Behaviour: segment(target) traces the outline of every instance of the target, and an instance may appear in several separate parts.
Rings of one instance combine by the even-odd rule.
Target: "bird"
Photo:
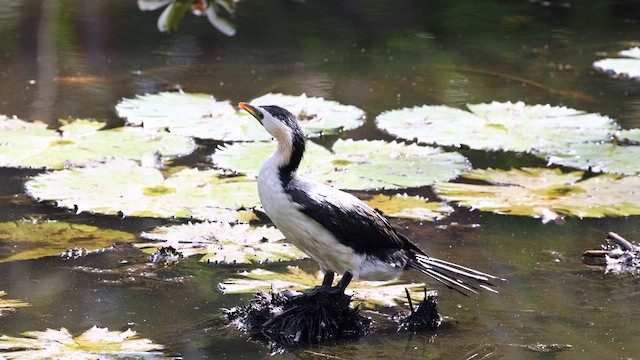
[[[395,280],[408,269],[418,270],[446,286],[465,295],[469,292],[477,293],[482,289],[497,293],[494,281],[501,278],[451,262],[429,256],[413,242],[394,228],[385,216],[353,195],[331,186],[298,175],[297,171],[304,155],[307,137],[293,113],[277,105],[258,106],[240,102],[237,107],[246,111],[256,119],[277,142],[277,149],[262,165],[257,178],[259,198],[265,213],[287,240],[317,262],[324,275],[322,285],[316,288],[337,289],[343,293],[352,280]],[[332,286],[336,273],[343,275],[336,287]]]

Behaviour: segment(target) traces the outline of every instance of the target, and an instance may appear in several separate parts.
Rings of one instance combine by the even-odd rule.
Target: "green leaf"
[[[583,144],[575,144],[568,148],[560,148],[556,151],[551,151],[548,153],[539,154],[547,159],[550,164],[556,164],[596,172],[614,173],[626,175],[634,175],[640,173],[640,146],[621,146],[610,143],[585,143]]]
[[[360,190],[381,188],[392,189],[427,186],[437,181],[444,181],[454,178],[469,168],[468,162],[464,156],[454,152],[445,152],[438,148],[410,145],[395,142],[339,140],[332,147],[333,152],[313,143],[309,142],[299,171],[300,175],[344,189]],[[256,176],[264,160],[276,150],[276,143],[239,143],[223,146],[212,155],[213,162],[223,168],[231,169],[252,176]]]
[[[364,111],[352,105],[343,105],[337,102],[318,97],[308,97],[304,94],[297,96],[269,93],[251,101],[251,105],[276,105],[286,109],[296,116],[304,130],[306,134],[313,137],[323,134],[337,134],[343,131],[350,130],[359,127],[364,123],[365,115]]]
[[[75,120],[60,128],[61,133],[47,128],[46,124],[38,122],[27,122],[17,119],[0,116],[0,156],[0,166],[9,167],[60,169],[66,166],[81,164],[88,162],[99,161],[114,157],[131,159],[140,161],[146,156],[157,152],[166,157],[173,157],[190,154],[195,148],[195,144],[192,139],[158,130],[147,130],[139,128],[125,127],[103,130],[104,123],[86,120]]]
[[[521,102],[513,103],[493,102],[489,104],[468,104],[469,112],[444,106],[425,106],[388,111],[381,114],[376,118],[377,126],[390,134],[411,140],[415,139],[420,142],[459,147],[465,145],[473,149],[488,150],[529,151],[534,150],[545,151],[549,146],[558,147],[568,147],[574,144],[589,141],[609,140],[618,126],[613,120],[605,116],[585,112],[564,107],[553,107],[549,105],[527,105]]]
[[[287,266],[288,273],[284,274],[261,269],[256,269],[251,271],[239,273],[240,278],[230,278],[219,284],[218,288],[225,294],[236,293],[253,293],[259,290],[267,291],[272,289],[276,291],[289,290],[305,291],[313,288],[321,283],[320,273],[312,274],[294,266]],[[425,284],[407,283],[401,283],[397,281],[355,281],[346,289],[347,293],[352,292],[355,300],[361,302],[364,306],[372,308],[378,306],[395,306],[406,301],[405,288],[409,290],[414,298],[422,295]]]
[[[13,311],[17,308],[30,306],[30,304],[26,302],[20,300],[8,299],[3,299],[3,297],[7,295],[5,291],[0,291],[0,317],[2,317],[3,313]]]
[[[640,47],[636,47],[622,51],[618,54],[628,58],[608,58],[594,62],[593,65],[596,69],[614,77],[625,78],[640,79]]]
[[[134,236],[130,233],[109,229],[101,229],[91,225],[75,224],[63,222],[50,221],[42,222],[17,221],[0,223],[0,263],[10,261],[34,259],[50,256],[57,256],[68,249],[83,248],[90,251],[108,247],[118,242],[129,242],[134,240]]]
[[[117,331],[110,331],[106,328],[94,327],[75,337],[64,328],[57,330],[48,329],[44,331],[30,331],[22,333],[23,337],[0,336],[0,356],[4,359],[71,359],[75,360],[133,358],[143,358],[148,359],[165,357],[159,350],[163,349],[163,345],[155,344],[150,340],[137,337],[136,332],[129,329],[123,332]]]
[[[371,206],[376,209],[391,217],[404,218],[419,220],[435,221],[440,220],[446,217],[454,211],[452,207],[443,203],[431,201],[419,196],[409,196],[405,194],[388,195],[378,194],[365,201]]]
[[[142,233],[142,237],[158,241],[144,244],[135,244],[140,248],[154,250],[158,247],[172,247],[181,252],[184,256],[201,255],[200,262],[226,263],[230,264],[241,263],[290,261],[305,258],[305,254],[289,243],[282,241],[284,237],[281,232],[274,227],[254,227],[247,224],[240,224],[232,226],[223,223],[205,222],[201,223],[177,225],[157,228],[149,232]]]
[[[244,177],[224,177],[221,170],[213,170],[183,169],[170,175],[166,179],[160,170],[141,166],[133,162],[120,160],[108,162],[104,164],[92,167],[61,170],[35,176],[25,184],[26,192],[32,197],[41,201],[55,201],[57,206],[77,210],[103,214],[148,217],[170,217],[204,219],[230,222],[239,220],[243,215],[236,210],[258,206],[259,202],[255,180]]]
[[[436,194],[448,201],[454,201],[463,206],[481,210],[505,214],[548,218],[550,214],[575,216],[583,218],[594,217],[640,215],[640,198],[637,194],[640,187],[640,176],[621,177],[617,175],[605,174],[582,180],[583,172],[579,171],[564,173],[559,169],[531,168],[500,170],[496,169],[474,170],[462,176],[469,179],[485,181],[489,185],[482,185],[455,183],[439,183],[435,185]]]
[[[163,92],[158,94],[138,96],[134,99],[123,99],[116,107],[117,114],[126,119],[129,124],[142,125],[146,128],[167,128],[173,133],[197,138],[227,141],[266,141],[271,139],[271,135],[250,115],[243,111],[239,112],[227,101],[216,101],[213,96],[205,94],[194,94],[170,92]],[[318,136],[324,133],[334,133],[354,128],[362,124],[364,120],[364,113],[359,109],[318,98],[302,96],[290,96],[279,94],[269,94],[251,101],[255,104],[267,101],[271,105],[280,105],[302,117],[300,123],[310,136]]]

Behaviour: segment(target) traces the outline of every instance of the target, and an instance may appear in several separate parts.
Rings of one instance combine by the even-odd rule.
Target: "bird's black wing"
[[[352,247],[356,252],[375,255],[388,254],[399,249],[413,250],[422,253],[420,249],[405,237],[398,233],[383,215],[352,195],[329,186],[298,177],[294,177],[286,184],[285,189],[294,202],[301,206],[301,211],[322,225],[334,234],[339,241],[345,245]]]

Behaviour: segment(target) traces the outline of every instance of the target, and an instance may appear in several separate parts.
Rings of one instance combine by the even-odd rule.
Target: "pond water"
[[[57,125],[58,118],[91,118],[119,125],[114,106],[121,98],[179,88],[189,92],[205,92],[236,103],[270,92],[319,96],[360,107],[367,113],[367,124],[343,136],[356,139],[392,139],[374,127],[373,118],[384,110],[434,103],[462,108],[466,103],[521,100],[531,104],[563,105],[614,117],[623,128],[640,127],[640,82],[610,78],[593,70],[591,63],[640,41],[640,6],[634,1],[345,1],[294,1],[248,0],[238,3],[233,20],[237,34],[230,38],[215,30],[204,18],[186,14],[177,33],[169,35],[157,32],[156,23],[161,11],[140,12],[135,1],[58,0],[4,0],[0,20],[0,113]],[[640,353],[640,285],[636,277],[609,274],[581,263],[582,251],[600,247],[608,230],[638,240],[639,218],[568,219],[564,225],[544,224],[538,219],[497,215],[462,209],[436,224],[394,219],[393,223],[428,252],[509,279],[500,286],[500,293],[465,297],[432,284],[440,293],[439,311],[449,319],[435,332],[408,334],[385,324],[361,340],[297,350],[278,356],[286,358],[581,359],[637,358]],[[146,255],[124,245],[117,250],[70,260],[54,257],[0,264],[0,289],[33,305],[0,317],[0,334],[15,336],[24,331],[65,328],[76,335],[95,325],[113,330],[135,329],[141,336],[166,346],[165,353],[186,358],[259,358],[271,355],[267,347],[247,340],[247,335],[225,326],[220,309],[240,304],[248,296],[222,295],[216,285],[231,274],[254,266],[214,266],[189,258],[170,268],[158,268],[153,275],[139,276],[130,269],[145,262]],[[23,182],[40,171],[0,169],[0,222],[29,218],[46,218],[121,230],[136,234],[167,222],[161,219],[118,218],[73,213],[36,202],[23,195]],[[545,164],[525,156],[464,151],[476,167],[508,167]],[[202,143],[199,150],[181,162],[206,167],[216,144]],[[122,270],[118,273],[77,271],[78,266]],[[308,270],[317,268],[312,260],[295,262]],[[424,281],[418,273],[409,273],[406,279]],[[543,352],[554,344],[560,344],[558,352]],[[412,192],[432,195],[427,187]]]

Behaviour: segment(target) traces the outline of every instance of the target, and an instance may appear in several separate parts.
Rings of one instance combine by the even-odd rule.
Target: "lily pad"
[[[627,78],[640,79],[640,47],[635,47],[630,49],[619,52],[619,55],[627,58],[608,58],[594,62],[593,65],[596,69],[614,77]]]
[[[137,337],[136,332],[129,329],[123,332],[117,331],[110,331],[106,328],[94,327],[75,337],[65,328],[58,330],[48,329],[44,331],[30,331],[22,333],[23,337],[0,336],[0,356],[4,359],[72,359],[77,360],[140,358],[150,359],[157,358],[165,358],[161,351],[164,347],[147,339]]]
[[[321,146],[308,141],[307,150],[298,173],[306,177],[344,189],[360,190],[381,188],[392,189],[427,186],[437,181],[446,181],[469,169],[469,163],[465,157],[456,152],[445,152],[439,148],[380,141],[357,141],[339,139],[333,144],[332,152]],[[237,143],[221,147],[212,156],[213,162],[223,168],[229,169],[256,177],[263,161],[276,150],[276,143]]]
[[[156,228],[149,232],[142,233],[142,237],[158,241],[149,243],[137,244],[139,248],[154,250],[158,247],[166,247],[170,246],[179,251],[185,256],[202,255],[200,262],[225,263],[229,264],[242,263],[285,261],[295,260],[307,257],[305,254],[289,243],[282,241],[284,237],[281,232],[274,227],[253,227],[247,224],[230,225],[222,223],[211,222],[195,223]]]
[[[192,139],[172,134],[162,130],[147,130],[139,128],[125,127],[110,129],[103,129],[104,123],[86,120],[75,120],[61,127],[59,132],[52,129],[48,129],[46,124],[39,122],[28,122],[15,118],[0,116],[0,156],[0,166],[9,167],[60,169],[68,165],[90,161],[101,161],[105,159],[114,157],[140,160],[148,154],[159,153],[165,157],[173,157],[190,154],[195,148],[195,144]]]
[[[337,134],[343,131],[354,129],[362,125],[365,119],[365,114],[363,110],[351,105],[345,105],[319,97],[309,97],[304,94],[297,96],[270,93],[254,99],[250,101],[251,105],[276,105],[286,109],[296,116],[307,135],[312,136],[316,136],[324,134]]]
[[[3,297],[7,295],[5,291],[0,291],[0,317],[4,314],[2,313],[14,311],[17,308],[30,306],[30,304],[26,302],[20,300],[8,299],[3,299]]]
[[[251,115],[236,110],[228,101],[216,101],[213,96],[205,94],[191,94],[179,92],[164,92],[139,96],[133,99],[123,99],[116,107],[117,114],[126,119],[128,123],[154,129],[165,128],[176,134],[204,139],[212,139],[226,141],[266,141],[272,138]],[[301,116],[301,124],[310,136],[318,136],[324,133],[333,133],[353,128],[363,124],[365,114],[359,109],[318,98],[302,96],[290,96],[278,94],[268,94],[251,102],[269,101],[269,105],[280,105]]]
[[[627,130],[622,130],[617,132],[616,134],[616,138],[625,142],[627,142],[632,143],[636,145],[640,144],[640,129],[629,129]]]
[[[525,168],[521,169],[501,170],[497,169],[475,170],[463,175],[464,178],[487,182],[487,185],[454,183],[439,183],[434,186],[438,195],[448,201],[454,201],[463,206],[484,211],[513,215],[541,217],[552,214],[577,216],[582,218],[594,217],[640,215],[640,176],[623,177],[618,175],[605,174],[582,180],[584,173],[580,171],[565,173],[558,169],[534,168]]]
[[[621,146],[611,143],[585,143],[583,144],[576,144],[568,148],[560,148],[556,151],[540,155],[545,157],[550,164],[556,164],[596,172],[613,173],[627,175],[634,175],[640,173],[640,146]]]
[[[527,105],[522,102],[512,103],[493,102],[489,104],[468,104],[469,112],[445,106],[425,106],[388,111],[381,114],[376,118],[377,126],[388,133],[406,139],[427,143],[458,147],[464,145],[473,149],[517,151],[523,152],[532,150],[545,151],[549,146],[558,147],[568,147],[574,144],[590,141],[602,141],[610,139],[618,125],[610,118],[597,114],[592,114],[570,108],[546,105]]]
[[[41,201],[55,201],[57,206],[86,212],[114,215],[149,217],[170,217],[225,221],[237,221],[243,219],[244,214],[238,213],[237,209],[254,207],[259,204],[255,180],[244,177],[224,177],[221,170],[202,170],[187,168],[176,172],[165,178],[161,170],[141,166],[133,162],[120,160],[108,162],[94,167],[67,169],[35,176],[25,184],[27,193],[32,197]]]
[[[0,223],[0,263],[10,261],[34,259],[50,256],[57,256],[68,249],[81,248],[92,250],[104,248],[119,242],[129,242],[134,240],[134,236],[130,233],[109,229],[102,229],[94,226],[53,221],[40,222],[20,221]]]
[[[241,278],[234,278],[228,279],[218,285],[219,290],[226,294],[235,293],[253,293],[259,290],[268,290],[273,289],[277,291],[288,290],[308,290],[320,284],[322,280],[319,273],[313,274],[294,266],[287,266],[288,273],[284,274],[261,269],[257,269],[247,272],[240,273]],[[346,289],[347,293],[352,292],[355,300],[362,302],[364,306],[370,307],[383,306],[396,306],[407,302],[405,287],[412,293],[413,298],[424,292],[425,284],[409,283],[402,283],[398,281],[355,281]]]
[[[419,220],[435,221],[440,220],[446,217],[454,211],[452,207],[441,202],[429,201],[425,198],[418,196],[409,196],[405,194],[388,195],[378,194],[365,201],[374,208],[381,211],[386,215],[391,217],[404,218]]]

